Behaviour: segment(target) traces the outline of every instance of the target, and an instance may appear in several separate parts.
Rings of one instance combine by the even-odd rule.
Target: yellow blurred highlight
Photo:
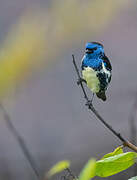
[[[0,57],[0,96],[4,95],[4,91],[8,89],[18,81],[22,81],[22,80],[39,62],[39,60],[44,52],[45,38],[44,39],[45,35],[46,32],[44,28],[40,28],[42,27],[41,20],[42,20],[40,14],[35,14],[31,12],[33,14],[27,14],[26,12],[26,15],[20,18],[19,22],[15,25],[9,33],[4,45],[3,49],[1,50]],[[33,19],[34,17],[35,21]]]
[[[7,90],[15,86],[16,83],[21,82],[22,84],[22,80],[29,75],[29,71],[30,73],[42,64],[41,58],[45,60],[44,68],[47,67],[47,63],[54,59],[54,60],[58,59],[58,55],[62,53],[66,49],[72,45],[89,41],[93,40],[97,34],[102,32],[122,8],[126,7],[127,3],[127,0],[86,0],[85,1],[79,0],[59,0],[57,1],[52,1],[51,7],[48,10],[43,8],[42,9],[38,8],[32,9],[23,13],[24,14],[15,25],[14,24],[11,31],[10,31],[0,52],[0,97],[6,94]]]
[[[53,166],[48,172],[47,174],[46,172],[46,177],[50,177],[56,174],[61,172],[70,167],[70,162],[67,160],[62,160],[64,161],[60,161]]]
[[[61,0],[59,1],[54,1],[53,7],[51,8],[52,26],[51,24],[53,31],[52,36],[57,43],[61,45],[62,43],[67,45],[71,45],[73,41],[74,42],[84,40],[89,37],[94,38],[96,34],[103,31],[107,24],[109,24],[114,16],[115,15],[117,15],[117,12],[126,5],[126,0],[125,1],[121,0],[119,3],[119,0],[90,0],[86,1],[74,0]]]

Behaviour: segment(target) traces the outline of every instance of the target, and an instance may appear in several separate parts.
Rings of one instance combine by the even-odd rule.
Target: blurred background
[[[109,58],[112,64],[113,70],[113,75],[112,80],[107,92],[108,99],[105,103],[95,98],[94,105],[105,119],[109,123],[126,138],[136,143],[137,109],[137,42],[137,4],[135,0],[84,0],[38,0],[0,0],[0,105],[0,179],[7,180],[28,180],[36,178],[31,168],[18,143],[6,123],[4,115],[1,106],[5,108],[11,121],[16,129],[23,138],[37,165],[41,176],[54,164],[58,161],[68,158],[71,162],[73,171],[78,174],[89,158],[94,157],[98,159],[107,153],[112,151],[122,143],[115,137],[98,121],[94,115],[90,114],[86,107],[81,89],[76,85],[77,76],[72,63],[71,55],[75,54],[76,60],[79,66],[84,52],[85,43],[89,41],[96,41],[101,42],[104,46],[106,54]],[[112,180],[116,179],[125,180],[132,176],[137,172],[134,166],[128,170],[117,175],[107,178]],[[102,179],[98,177],[94,179]]]

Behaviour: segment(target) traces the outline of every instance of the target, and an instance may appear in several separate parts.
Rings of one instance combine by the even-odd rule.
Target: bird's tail
[[[104,101],[106,101],[107,98],[106,97],[105,91],[101,91],[101,92],[96,93],[97,97],[103,100]]]

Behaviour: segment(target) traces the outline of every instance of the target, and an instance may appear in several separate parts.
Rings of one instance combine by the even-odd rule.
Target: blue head
[[[99,56],[104,54],[104,50],[103,45],[97,42],[88,42],[87,44],[86,42],[86,46],[85,49],[86,47],[85,53],[91,57],[92,58],[94,58],[99,57]]]
[[[105,55],[104,54],[104,50],[103,45],[97,42],[89,42],[87,43],[86,44],[86,48],[84,57],[82,61],[82,70],[84,66],[88,67],[86,66],[92,67],[92,68],[97,70],[97,69],[101,68],[102,62],[101,56]]]

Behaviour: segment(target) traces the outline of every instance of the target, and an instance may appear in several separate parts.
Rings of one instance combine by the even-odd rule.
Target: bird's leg
[[[95,93],[93,93],[92,98],[92,99],[87,101],[85,105],[89,107],[89,108],[94,105],[92,104],[94,97]]]
[[[79,85],[83,82],[86,83],[86,79],[85,81],[84,79],[80,77],[77,81],[78,86]]]

